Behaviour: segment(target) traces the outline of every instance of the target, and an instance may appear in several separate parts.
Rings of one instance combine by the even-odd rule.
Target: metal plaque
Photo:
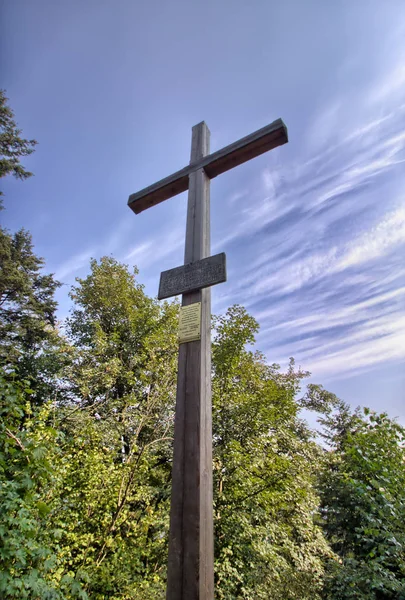
[[[180,307],[179,322],[179,343],[183,343],[198,340],[201,338],[201,302],[197,302],[189,305]]]
[[[161,273],[158,297],[159,300],[200,289],[221,283],[226,281],[226,256],[224,252],[183,266],[168,270]]]

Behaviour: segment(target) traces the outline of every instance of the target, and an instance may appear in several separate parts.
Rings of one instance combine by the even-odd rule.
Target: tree
[[[269,366],[261,353],[246,350],[245,345],[254,341],[254,335],[258,328],[256,321],[241,307],[234,306],[225,315],[214,321],[216,334],[213,346],[213,403],[216,587],[218,598],[228,600],[235,598],[255,599],[320,599],[325,559],[332,555],[320,529],[314,522],[318,501],[313,485],[315,478],[315,465],[321,452],[310,439],[310,432],[298,417],[299,407],[296,396],[305,373],[295,371],[293,361],[287,374],[282,374],[276,365]]]
[[[33,391],[31,401],[42,402],[59,395],[62,381],[56,382],[69,357],[69,348],[57,330],[55,313],[57,305],[54,297],[55,291],[61,284],[55,280],[52,274],[43,274],[42,269],[44,260],[35,255],[30,234],[22,229],[13,235],[0,227],[0,366],[17,373],[21,380],[28,380]]]
[[[324,531],[339,560],[329,562],[324,598],[335,600],[361,599],[366,600],[405,599],[405,429],[385,414],[376,414],[366,409],[352,413],[347,405],[341,402],[338,412],[322,419],[325,430],[325,436],[331,448],[325,455],[325,461],[320,480],[321,514]]]
[[[73,575],[67,565],[62,564],[59,542],[61,532],[50,524],[49,515],[52,510],[52,490],[55,486],[58,469],[58,433],[50,424],[51,404],[33,408],[30,399],[31,390],[22,382],[0,371],[0,596],[5,599],[60,600],[67,598],[87,599],[77,576]],[[24,427],[20,427],[23,419]]]
[[[132,271],[112,258],[104,257],[100,261],[92,260],[90,274],[84,279],[78,279],[71,296],[76,304],[67,323],[67,332],[77,351],[69,373],[75,400],[65,410],[64,428],[66,433],[63,465],[64,473],[60,489],[64,499],[63,509],[54,515],[66,524],[63,541],[69,560],[75,569],[84,568],[89,578],[86,589],[92,599],[104,598],[107,590],[110,598],[137,598],[141,600],[163,597],[166,565],[169,499],[177,353],[177,327],[178,303],[160,303],[146,296],[142,287],[136,280],[136,270]]]
[[[91,274],[85,279],[78,279],[78,285],[72,289],[71,297],[75,303],[72,315],[67,321],[67,332],[78,353],[71,372],[75,392],[81,399],[82,406],[102,416],[113,416],[120,425],[123,441],[123,453],[131,452],[131,443],[135,443],[133,434],[140,435],[147,441],[154,438],[157,431],[164,432],[167,426],[166,420],[157,411],[157,405],[164,402],[172,411],[175,395],[175,374],[177,354],[177,324],[178,304],[160,303],[146,296],[141,285],[136,282],[136,268],[132,274],[128,268],[110,257],[103,257],[98,264],[96,260],[91,261]]]
[[[51,556],[57,556],[57,562],[47,562],[47,554],[25,567],[10,556],[6,566],[15,579],[25,579],[36,569],[43,584],[61,590],[61,598],[69,599],[87,595],[94,600],[108,598],[151,600],[164,596],[170,487],[170,467],[177,346],[177,304],[160,304],[149,298],[126,267],[107,257],[98,262],[93,260],[91,275],[79,281],[72,293],[76,304],[68,323],[68,333],[77,346],[65,374],[71,385],[71,396],[37,408],[29,401],[29,411],[50,411],[55,431],[51,444],[47,438],[45,457],[52,470],[30,510],[33,521],[35,543]],[[39,421],[25,416],[22,428],[20,422],[14,424],[15,437],[28,447],[27,427]],[[47,508],[46,520],[38,521],[37,501],[45,501]],[[5,508],[4,521],[13,519],[15,511],[10,503]],[[18,481],[18,472],[8,473],[12,481]],[[17,589],[9,597],[20,597]],[[31,478],[37,478],[33,464]],[[9,414],[5,422],[10,423]]]
[[[12,173],[18,179],[25,179],[33,175],[20,164],[20,158],[28,155],[32,153],[37,143],[35,140],[28,140],[21,137],[22,131],[17,127],[12,109],[7,104],[7,98],[4,90],[0,90],[0,178]]]
[[[0,227],[0,364],[5,370],[14,372],[23,380],[29,380],[34,392],[31,396],[31,401],[48,401],[50,394],[58,394],[58,386],[55,386],[55,376],[59,375],[66,358],[63,354],[66,349],[66,345],[55,327],[55,313],[57,304],[54,298],[55,291],[60,285],[52,275],[44,275],[41,270],[45,261],[34,254],[31,235],[23,229],[13,234]],[[7,104],[7,99],[4,91],[0,89],[0,177],[12,174],[19,179],[25,179],[33,175],[21,165],[20,158],[32,153],[37,142],[22,138],[15,122],[13,112]]]

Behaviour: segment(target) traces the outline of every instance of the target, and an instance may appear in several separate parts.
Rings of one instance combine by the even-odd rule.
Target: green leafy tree
[[[151,600],[164,596],[170,483],[170,467],[177,344],[177,304],[162,304],[147,297],[128,269],[106,257],[99,264],[93,260],[90,277],[79,281],[72,294],[76,303],[67,328],[72,340],[77,344],[64,373],[71,386],[71,396],[54,400],[51,405],[43,405],[43,411],[52,409],[56,432],[52,441],[44,436],[47,464],[53,467],[41,490],[47,509],[46,518],[38,523],[34,502],[32,519],[36,528],[33,537],[42,554],[26,566],[26,573],[21,565],[12,571],[13,557],[9,557],[8,568],[15,580],[39,574],[39,597],[45,597],[46,585],[52,589],[59,589],[62,597],[68,599],[79,597]],[[27,429],[32,421],[23,410],[14,426],[16,438],[27,447]],[[15,510],[8,504],[3,521],[14,519]],[[31,391],[27,410],[39,411],[32,399]],[[38,463],[32,463],[32,478],[37,478]],[[19,598],[19,590],[9,589],[9,597]],[[9,479],[15,482],[19,479],[15,472],[7,472]],[[47,559],[57,555],[57,562]],[[32,591],[27,597],[37,598]],[[10,414],[4,421],[10,423]]]
[[[326,453],[320,484],[322,521],[327,538],[339,559],[328,563],[328,574],[324,597],[336,600],[362,599],[366,600],[405,599],[405,429],[385,414],[376,414],[364,408],[364,415],[359,411],[352,413],[346,404],[341,403],[338,411],[322,420],[325,430],[325,436],[332,449]]]
[[[244,345],[253,342],[258,326],[254,319],[241,307],[234,306],[215,322],[216,337],[213,346],[213,425],[214,449],[216,592],[218,598],[229,600],[236,598],[255,599],[320,599],[325,559],[332,555],[320,529],[314,522],[318,501],[314,488],[315,465],[320,456],[320,450],[310,439],[310,433],[303,422],[298,418],[299,404],[296,398],[301,380],[306,374],[295,370],[293,361],[287,374],[281,374],[276,365],[269,366],[259,352],[248,351]]]
[[[59,600],[66,598],[87,598],[77,577],[69,570],[63,571],[59,555],[60,550],[58,541],[62,533],[49,525],[49,515],[52,510],[52,491],[57,473],[57,432],[50,424],[50,405],[33,409],[30,400],[31,390],[16,380],[12,380],[9,372],[6,377],[0,372],[0,597],[6,599]],[[20,427],[23,419],[24,427]]]
[[[7,98],[4,90],[0,90],[0,178],[10,174],[14,175],[17,179],[25,179],[33,175],[20,164],[20,158],[32,153],[37,143],[35,140],[28,140],[21,137],[22,131],[17,127],[12,109],[7,104]]]
[[[160,465],[159,442],[133,451],[124,462],[117,459],[121,442],[120,436],[109,419],[96,419],[84,411],[79,411],[66,420],[64,430],[64,438],[59,445],[61,456],[58,466],[58,472],[52,490],[52,512],[49,516],[48,526],[61,532],[59,556],[63,571],[84,582],[83,588],[91,599],[152,599],[164,597],[164,588],[166,560],[166,541],[168,522],[168,510],[167,467]]]
[[[60,381],[55,382],[69,358],[70,352],[67,344],[57,330],[55,313],[57,305],[54,296],[55,291],[60,285],[51,274],[43,274],[42,269],[44,261],[34,253],[31,235],[23,229],[13,235],[0,227],[0,365],[18,374],[20,380],[28,380],[33,391],[30,401],[45,402],[58,396],[61,391]]]
[[[76,400],[65,408],[64,427],[66,433],[63,466],[64,472],[60,489],[64,498],[63,509],[54,517],[62,519],[67,560],[77,569],[85,568],[90,580],[86,587],[91,598],[104,598],[108,591],[109,598],[137,598],[142,599],[163,597],[167,554],[168,505],[170,493],[171,451],[177,357],[177,304],[160,303],[146,296],[141,285],[136,280],[136,274],[110,257],[103,257],[100,262],[92,261],[90,274],[73,288],[72,295],[75,305],[67,324],[68,334],[76,349],[75,358],[68,372]]]
[[[71,341],[77,350],[77,356],[71,370],[71,377],[75,392],[83,408],[104,418],[112,418],[120,432],[122,441],[121,460],[131,452],[131,444],[138,444],[140,440],[148,443],[165,434],[172,421],[175,393],[177,354],[177,323],[178,305],[166,303],[161,304],[145,295],[143,288],[135,279],[137,271],[131,273],[128,268],[110,257],[105,257],[98,263],[94,259],[91,263],[91,274],[85,279],[79,279],[71,294],[75,307],[67,323],[67,330]]]

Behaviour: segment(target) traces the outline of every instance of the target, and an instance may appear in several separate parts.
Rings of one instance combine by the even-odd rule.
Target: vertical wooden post
[[[180,344],[179,354],[176,405],[169,544],[167,600],[214,600],[213,549],[212,440],[211,393],[211,296],[210,287],[195,292],[183,294],[182,301],[183,306],[201,301],[201,340]],[[210,181],[202,168],[189,174],[189,186],[185,252],[185,264],[210,256],[210,199],[209,195]],[[203,122],[192,128],[191,163],[209,154],[210,131]]]

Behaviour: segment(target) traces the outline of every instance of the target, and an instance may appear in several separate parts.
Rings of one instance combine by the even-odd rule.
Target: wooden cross
[[[212,472],[211,375],[211,299],[210,286],[226,279],[224,253],[210,258],[210,179],[288,141],[287,130],[281,119],[271,124],[213,154],[209,154],[210,131],[204,122],[192,127],[191,164],[172,175],[130,196],[127,204],[136,214],[188,189],[188,201],[184,266],[162,273],[158,297],[162,298],[182,294],[182,308],[185,324],[185,335],[179,348],[172,477],[167,593],[166,600],[214,600],[213,503]]]

